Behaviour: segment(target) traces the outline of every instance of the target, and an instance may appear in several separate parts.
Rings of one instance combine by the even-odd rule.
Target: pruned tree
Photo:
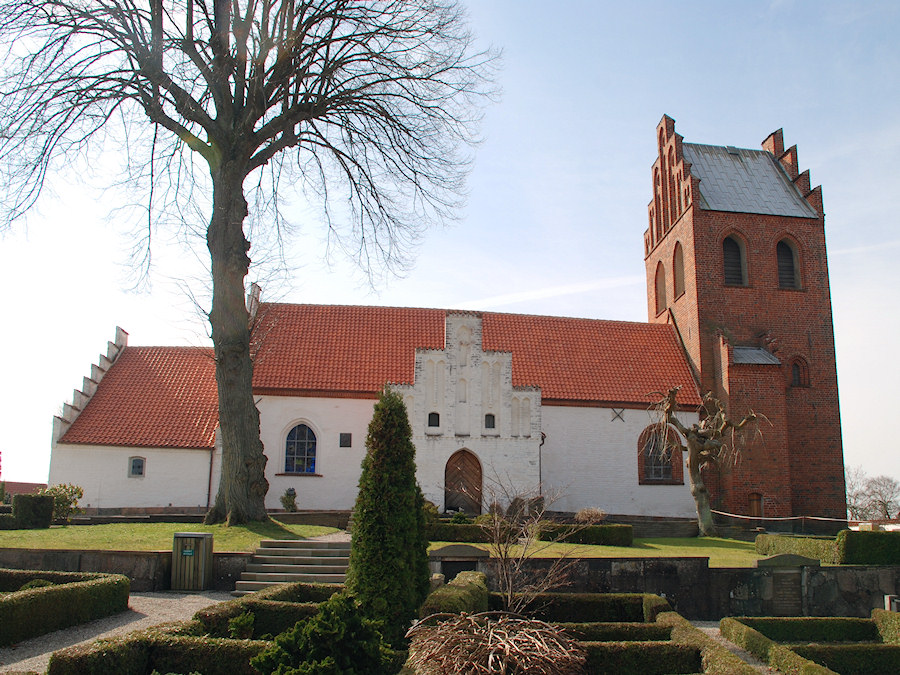
[[[0,83],[0,188],[4,193],[2,222],[7,225],[33,207],[53,172],[70,163],[90,164],[108,141],[123,145],[128,168],[124,181],[145,186],[149,233],[160,214],[183,215],[195,199],[194,186],[211,185],[211,204],[204,236],[211,260],[212,298],[208,315],[214,347],[224,456],[221,485],[207,520],[233,523],[265,519],[266,461],[259,435],[259,417],[251,391],[250,335],[243,294],[251,243],[243,230],[249,214],[248,198],[263,211],[254,214],[256,227],[281,228],[280,191],[297,184],[320,196],[329,233],[368,270],[398,267],[424,225],[452,216],[459,204],[481,102],[490,97],[494,53],[476,52],[456,0],[148,0],[1,0],[0,5],[0,44],[5,45]]]
[[[687,428],[677,417],[677,396],[680,386],[669,389],[666,395],[657,405],[660,420],[657,426],[659,439],[656,445],[661,448],[672,445],[673,441],[667,425],[671,425],[681,433],[685,440],[687,455],[687,463],[692,497],[695,501],[700,536],[715,536],[717,532],[713,519],[709,492],[702,475],[702,469],[707,466],[720,466],[729,462],[733,462],[742,445],[741,439],[738,433],[757,420],[757,415],[751,410],[740,422],[735,423],[727,417],[724,404],[710,393],[703,395],[700,421]]]

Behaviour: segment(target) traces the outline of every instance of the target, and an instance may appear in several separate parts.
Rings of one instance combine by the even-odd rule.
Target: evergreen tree
[[[384,637],[393,644],[401,642],[407,628],[427,594],[429,583],[427,544],[424,531],[423,497],[415,478],[415,452],[405,405],[400,395],[385,388],[375,406],[366,441],[367,454],[363,461],[359,489],[353,516],[352,543],[346,587],[359,599],[366,614],[382,621]]]

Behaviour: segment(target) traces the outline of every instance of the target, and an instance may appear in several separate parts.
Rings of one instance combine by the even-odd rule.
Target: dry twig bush
[[[416,673],[423,675],[479,675],[486,674],[515,675],[527,673],[531,675],[579,675],[585,672],[586,655],[575,640],[564,633],[561,628],[536,620],[504,612],[485,612],[476,614],[438,614],[424,619],[413,627],[406,636],[412,639],[407,665],[413,667]]]

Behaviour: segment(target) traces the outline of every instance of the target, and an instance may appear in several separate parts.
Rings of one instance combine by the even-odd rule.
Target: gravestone
[[[777,616],[804,616],[803,605],[803,577],[802,568],[812,566],[817,567],[821,565],[819,560],[793,554],[781,554],[757,560],[757,568],[767,569],[772,571],[772,615]]]

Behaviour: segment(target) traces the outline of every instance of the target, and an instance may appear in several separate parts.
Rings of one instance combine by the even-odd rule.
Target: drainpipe
[[[546,434],[543,432],[541,432],[541,440],[539,446],[539,463],[538,467],[539,471],[539,496],[542,496],[542,489],[543,485],[542,476],[542,448],[545,442],[546,438]]]

